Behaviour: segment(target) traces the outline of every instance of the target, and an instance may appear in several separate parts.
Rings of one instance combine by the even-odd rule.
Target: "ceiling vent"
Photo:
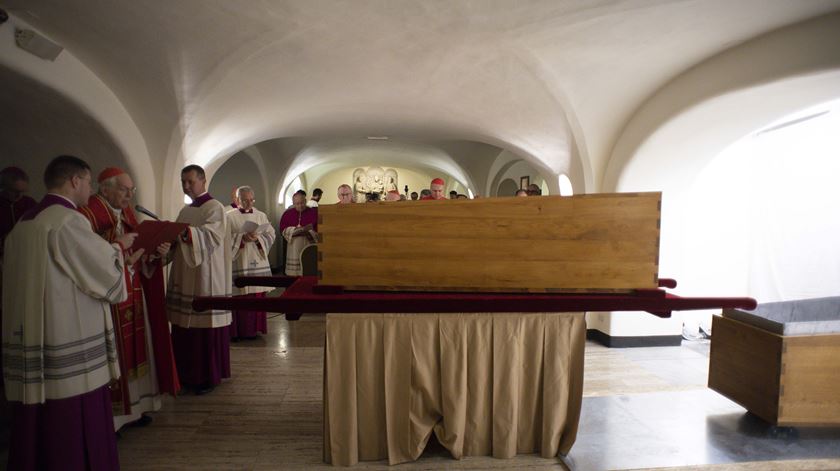
[[[16,44],[21,48],[34,55],[46,60],[54,61],[63,50],[62,47],[36,32],[32,30],[22,29],[16,29],[15,34]]]

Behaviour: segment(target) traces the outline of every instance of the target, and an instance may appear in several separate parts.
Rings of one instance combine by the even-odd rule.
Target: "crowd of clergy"
[[[153,419],[145,413],[161,409],[161,394],[207,394],[230,375],[230,342],[267,333],[266,312],[214,310],[199,312],[191,308],[195,296],[238,296],[263,297],[272,288],[253,286],[238,288],[231,281],[238,276],[271,276],[269,254],[277,233],[265,213],[255,208],[255,191],[246,185],[235,189],[227,205],[208,194],[206,176],[201,166],[189,165],[181,171],[182,190],[192,201],[182,208],[175,222],[184,224],[176,239],[151,246],[137,235],[141,222],[134,209],[156,219],[156,215],[133,203],[136,187],[130,175],[120,168],[106,168],[96,173],[96,193],[92,188],[94,173],[86,161],[66,155],[53,158],[44,171],[45,196],[38,202],[27,196],[29,177],[16,166],[0,170],[0,262],[2,266],[2,371],[6,399],[11,409],[11,435],[8,470],[64,469],[118,470],[116,437],[121,427],[147,425]],[[286,244],[285,274],[292,276],[302,275],[300,253],[317,240],[317,210],[322,191],[315,188],[309,201],[304,191],[295,192],[292,205],[281,214],[278,229]],[[435,178],[427,190],[409,195],[411,200],[445,199],[443,179]],[[353,189],[344,183],[337,188],[338,204],[353,204]],[[394,190],[385,194],[386,202],[409,199]],[[452,191],[450,199],[467,198]],[[537,186],[525,194],[540,194]],[[367,201],[379,200],[368,194]]]

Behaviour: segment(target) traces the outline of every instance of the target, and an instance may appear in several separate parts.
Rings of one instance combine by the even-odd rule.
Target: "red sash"
[[[174,395],[180,388],[174,361],[168,323],[165,314],[162,268],[158,264],[151,278],[147,279],[140,274],[141,267],[138,261],[133,278],[126,266],[125,271],[126,280],[130,287],[129,295],[126,301],[111,306],[115,329],[121,374],[121,381],[111,388],[115,412],[121,408],[124,414],[130,414],[130,403],[127,384],[128,380],[143,376],[148,370],[144,313],[144,301],[149,318],[155,363],[160,391]],[[95,232],[111,243],[116,239],[116,214],[110,210],[105,200],[100,195],[92,195],[87,206],[79,209],[88,218]],[[125,232],[131,232],[139,223],[130,206],[121,212],[121,219]]]

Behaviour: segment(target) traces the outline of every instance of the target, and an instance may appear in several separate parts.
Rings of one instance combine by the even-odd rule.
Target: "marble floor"
[[[454,461],[442,447],[431,445],[418,461],[389,468],[385,462],[360,463],[356,469],[561,469],[584,470],[633,469],[737,470],[840,469],[840,429],[797,429],[798,434],[785,438],[773,438],[767,425],[745,413],[741,407],[705,387],[709,341],[687,343],[680,347],[609,349],[591,342],[586,345],[583,407],[578,438],[568,457],[549,459],[528,455],[505,461],[481,456]],[[122,470],[216,470],[333,469],[322,463],[322,367],[325,323],[323,316],[306,316],[295,323],[278,316],[270,319],[268,336],[231,344],[232,377],[210,394],[202,396],[187,395],[167,399],[150,426],[125,428],[118,443]],[[0,441],[4,456],[8,445],[5,429]]]

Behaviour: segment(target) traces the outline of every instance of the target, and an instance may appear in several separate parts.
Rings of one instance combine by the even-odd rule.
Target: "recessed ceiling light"
[[[367,136],[367,139],[370,140],[377,140],[382,141],[389,140],[389,137],[387,136]]]

